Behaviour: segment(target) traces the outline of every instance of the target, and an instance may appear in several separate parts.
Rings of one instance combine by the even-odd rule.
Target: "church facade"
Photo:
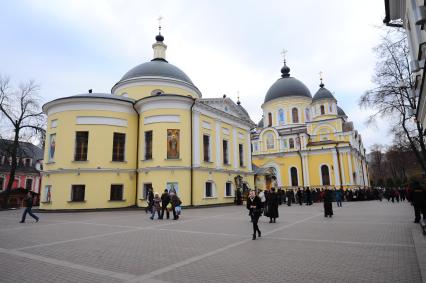
[[[45,210],[114,208],[134,206],[146,206],[146,192],[150,189],[161,194],[165,189],[176,191],[185,206],[197,206],[233,202],[237,187],[254,188],[254,174],[252,170],[250,131],[255,125],[239,102],[235,103],[229,98],[203,98],[200,91],[183,71],[166,60],[166,46],[162,35],[158,34],[153,45],[154,59],[130,69],[112,88],[111,93],[87,93],[57,99],[44,104],[43,109],[48,117],[41,202],[40,208]]]
[[[307,87],[299,80],[290,76],[290,69],[285,63],[281,70],[282,76],[269,88],[262,106],[263,118],[252,133],[252,156],[256,174],[255,187],[262,188],[276,186],[286,189],[294,189],[300,187],[308,187],[312,188],[325,187],[347,188],[369,186],[369,180],[365,152],[360,135],[355,129],[342,109],[337,105],[337,101],[331,92],[326,88],[321,79],[320,87],[313,97]]]

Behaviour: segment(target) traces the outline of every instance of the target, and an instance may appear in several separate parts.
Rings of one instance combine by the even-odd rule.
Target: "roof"
[[[31,143],[27,142],[19,142],[19,145],[17,155],[18,157],[31,158],[37,160],[42,160],[43,158],[43,149]],[[12,140],[0,139],[0,155],[10,156],[11,147],[13,143],[13,141]]]
[[[347,116],[343,109],[338,106],[337,105],[337,110],[338,116],[343,116],[347,117]]]
[[[284,66],[282,67],[281,72],[282,73],[281,78],[276,81],[269,89],[266,94],[264,102],[267,102],[279,98],[295,96],[300,96],[305,97],[312,98],[311,94],[308,88],[302,82],[295,78],[290,76],[290,69],[284,61]]]
[[[264,126],[264,119],[263,118],[258,122],[257,126],[260,128],[263,128]]]
[[[313,102],[318,101],[324,99],[331,99],[336,101],[335,97],[333,95],[328,89],[324,87],[324,83],[323,85],[321,82],[320,87],[316,93],[315,94],[313,98]]]
[[[78,98],[91,98],[108,99],[127,102],[133,103],[135,100],[131,98],[112,94],[108,93],[83,93],[85,94],[80,94],[64,97],[59,98],[51,101],[45,104],[43,107],[44,109],[44,106],[53,102],[67,99]]]
[[[169,63],[165,60],[160,58],[156,58],[151,61],[141,64],[135,67],[130,70],[121,78],[119,82],[135,78],[155,76],[160,77],[165,77],[180,80],[193,85],[193,83],[189,77],[179,68]]]

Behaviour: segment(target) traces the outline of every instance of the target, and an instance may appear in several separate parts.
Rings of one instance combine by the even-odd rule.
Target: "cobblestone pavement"
[[[22,210],[0,211],[0,282],[203,282],[422,282],[421,270],[424,269],[417,250],[425,252],[426,240],[419,233],[420,227],[413,223],[413,208],[407,203],[370,202],[344,203],[342,208],[333,207],[335,214],[333,218],[324,218],[322,205],[304,206],[281,206],[276,224],[270,224],[266,218],[262,217],[259,224],[263,236],[255,241],[251,240],[251,225],[245,207],[232,206],[194,209],[184,209],[182,217],[178,221],[166,220],[150,220],[143,210],[113,211],[69,213],[38,213],[41,222],[36,223],[30,216],[25,224],[18,224]]]

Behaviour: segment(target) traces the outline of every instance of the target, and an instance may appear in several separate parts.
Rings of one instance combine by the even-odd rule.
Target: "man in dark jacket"
[[[249,196],[247,199],[247,208],[250,212],[249,215],[251,216],[251,220],[253,224],[253,240],[256,240],[256,232],[258,233],[258,237],[261,237],[261,232],[258,226],[258,222],[259,218],[260,217],[262,212],[262,208],[261,199],[257,196],[256,195],[254,191],[250,191]]]
[[[176,207],[181,205],[182,203],[179,197],[174,192],[170,192],[170,201],[172,205],[172,212],[174,217],[173,220],[177,220],[179,217],[176,212]]]
[[[149,210],[150,213],[152,213],[152,209],[154,197],[153,189],[151,188],[150,187],[147,193],[146,200],[147,198],[148,205],[145,209],[145,210],[147,214]]]
[[[277,193],[275,192],[275,188],[272,188],[270,193],[269,193],[266,202],[267,200],[267,204],[265,204],[269,207],[267,208],[268,212],[268,217],[270,218],[270,222],[268,223],[276,223],[276,218],[280,217],[279,216],[278,213],[279,197]]]
[[[168,220],[170,218],[170,214],[167,208],[167,206],[170,202],[170,196],[166,188],[161,196],[161,200],[162,204],[161,213],[160,219],[163,219],[164,213],[165,210],[166,212],[166,216]]]
[[[28,192],[26,197],[25,198],[23,202],[24,202],[26,207],[22,216],[20,223],[24,223],[25,221],[26,215],[27,213],[36,220],[37,223],[39,221],[39,217],[38,217],[32,213],[33,199],[31,192]]]
[[[296,194],[299,205],[302,205],[303,197],[303,196],[302,192],[300,188],[299,189],[298,187],[297,192]]]
[[[333,198],[333,194],[331,190],[330,189],[326,189],[324,193],[324,215],[325,217],[329,216],[331,218],[333,214],[332,204]]]
[[[421,219],[421,214],[423,214],[423,220],[426,220],[426,195],[426,191],[421,187],[419,182],[418,181],[415,181],[411,182],[410,187],[412,190],[412,198],[411,196],[413,207],[414,205],[415,218],[414,223],[419,223]]]

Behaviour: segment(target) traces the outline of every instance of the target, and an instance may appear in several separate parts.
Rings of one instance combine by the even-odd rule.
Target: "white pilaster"
[[[216,132],[215,130],[216,138],[216,168],[218,169],[222,168],[221,151],[221,122],[218,120],[216,120]]]
[[[333,159],[334,166],[333,164],[334,169],[335,181],[335,186],[339,186],[341,185],[340,183],[339,166],[337,155],[337,150],[335,149],[333,151],[332,149]]]
[[[308,156],[306,155],[302,155],[302,161],[303,169],[304,175],[303,173],[304,179],[304,185],[306,186],[310,186],[309,179],[309,173]]]
[[[237,131],[235,127],[233,127],[233,153],[234,151],[233,158],[233,165],[234,169],[238,169],[238,150],[237,135]]]
[[[192,143],[193,151],[193,166],[196,167],[200,166],[200,140],[199,142],[200,136],[200,132],[199,113],[197,112],[193,112],[193,139]]]
[[[363,167],[364,179],[364,185],[367,186],[369,185],[368,179],[367,170],[365,162],[366,161],[362,162]]]

